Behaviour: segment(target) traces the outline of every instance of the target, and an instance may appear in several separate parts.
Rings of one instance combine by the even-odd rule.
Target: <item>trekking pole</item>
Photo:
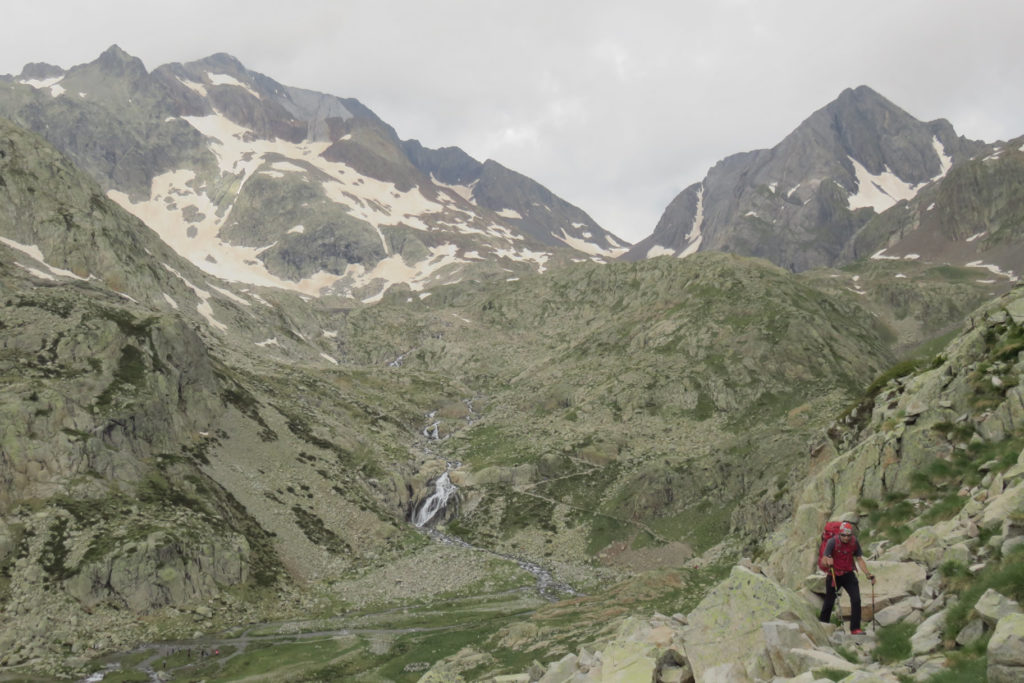
[[[836,596],[836,608],[838,612],[840,618],[840,622],[842,625],[842,614],[840,596],[840,588],[838,585],[834,571],[834,567],[830,565],[830,571],[832,578]]]
[[[872,621],[874,633],[877,635],[877,622],[875,616],[875,585],[874,576],[872,576],[870,580],[872,593]]]

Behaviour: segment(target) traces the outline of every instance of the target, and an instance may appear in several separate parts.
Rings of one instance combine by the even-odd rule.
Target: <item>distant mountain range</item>
[[[141,61],[112,46],[93,62],[66,70],[47,64],[29,64],[18,77],[0,77],[0,114],[42,135],[100,183],[109,196],[147,223],[173,248],[208,273],[235,282],[280,287],[314,295],[331,293],[373,300],[397,282],[414,289],[461,280],[467,270],[475,277],[508,277],[574,259],[612,259],[629,246],[598,226],[588,215],[535,182],[490,160],[481,163],[457,148],[427,149],[415,141],[401,141],[394,130],[358,101],[284,86],[222,54],[186,64],[167,64],[147,73]]]
[[[963,138],[944,120],[922,123],[866,86],[850,89],[808,118],[774,148],[734,154],[713,166],[702,181],[686,188],[669,204],[651,235],[631,247],[540,184],[491,160],[480,162],[456,147],[429,149],[414,140],[405,140],[359,101],[285,86],[221,53],[188,64],[172,63],[147,72],[141,61],[112,46],[95,61],[68,69],[31,63],[17,76],[0,76],[0,114],[40,134],[98,181],[108,195],[155,230],[167,244],[207,273],[238,283],[279,287],[310,295],[335,294],[372,302],[396,284],[417,292],[466,279],[510,278],[574,260],[636,260],[663,255],[684,257],[698,251],[719,251],[764,258],[791,271],[847,264],[864,257],[910,259],[982,267],[1013,279],[1021,270],[1024,140],[992,144]]]

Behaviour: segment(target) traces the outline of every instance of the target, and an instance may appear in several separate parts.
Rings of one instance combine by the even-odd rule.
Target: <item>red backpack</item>
[[[839,535],[841,521],[828,521],[822,532],[818,555],[818,568],[827,574],[829,571],[828,567],[824,565],[823,561],[824,553],[828,540]]]

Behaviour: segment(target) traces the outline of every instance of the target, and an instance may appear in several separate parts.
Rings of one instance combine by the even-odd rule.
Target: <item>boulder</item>
[[[989,502],[979,522],[979,526],[983,529],[988,529],[1002,526],[1003,522],[1014,513],[1024,509],[1024,482],[1021,482],[1004,491]]]
[[[731,662],[731,663],[721,664],[707,669],[702,677],[698,679],[703,683],[753,683],[745,668],[740,662]]]
[[[813,648],[813,642],[801,629],[799,624],[794,622],[777,620],[762,623],[762,628],[768,655],[771,661],[776,676],[793,676],[800,672],[804,669],[795,669],[790,665],[789,656],[790,651],[794,649],[806,649]]]
[[[901,622],[908,617],[914,610],[910,600],[902,600],[877,612],[874,617],[875,621],[879,626],[884,627]]]
[[[987,648],[987,657],[988,663],[987,674],[989,683],[1014,683],[1024,680],[1024,614],[1014,613],[1000,619]]]
[[[765,678],[772,677],[771,662],[764,657],[766,647],[765,634],[762,623],[776,619],[779,614],[792,613],[804,634],[815,644],[826,644],[827,638],[811,606],[796,593],[783,587],[769,578],[736,565],[729,577],[712,589],[689,616],[689,623],[684,630],[687,654],[696,679],[704,681],[709,670],[733,663],[741,664],[744,675]]]
[[[985,623],[981,618],[977,618],[971,620],[956,636],[955,642],[962,647],[967,645],[973,642],[982,636],[986,630]]]
[[[1011,614],[1018,614],[1022,612],[1020,605],[1015,601],[990,588],[979,598],[974,607],[975,611],[986,624],[993,626],[1004,617]]]
[[[652,683],[694,683],[694,678],[688,662],[682,654],[673,649],[668,649],[660,656],[656,664],[652,677]]]
[[[943,629],[945,625],[947,611],[943,609],[930,617],[920,624],[911,639],[912,654],[917,655],[927,654],[935,651],[941,646],[942,642]]]
[[[578,672],[577,668],[578,658],[576,654],[570,653],[558,661],[550,665],[538,683],[561,683],[572,680]],[[421,679],[420,683],[424,683]]]
[[[1005,484],[1012,487],[1024,479],[1024,463],[1017,463],[1003,473],[1003,479]]]
[[[795,648],[788,651],[785,657],[787,665],[795,672],[814,671],[825,669],[839,670],[853,672],[858,670],[858,666],[837,655],[821,650],[801,648]]]
[[[594,680],[613,680],[627,682],[647,683],[651,680],[657,664],[656,651],[648,644],[635,641],[616,641],[603,650],[601,659],[602,663],[601,677]]]

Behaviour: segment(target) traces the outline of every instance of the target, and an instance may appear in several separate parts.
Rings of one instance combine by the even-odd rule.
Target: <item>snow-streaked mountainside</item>
[[[999,160],[992,145],[959,137],[947,121],[920,122],[865,85],[842,92],[836,100],[814,113],[774,148],[736,154],[716,164],[702,181],[685,189],[668,205],[652,235],[635,245],[624,258],[634,260],[662,255],[685,257],[697,251],[723,251],[764,258],[793,271],[844,264],[876,254],[985,266],[1012,277],[1021,270],[1021,251],[1016,246],[1019,221],[992,223],[985,217],[963,215],[964,203],[946,198],[946,223],[974,223],[967,234],[937,229],[936,222],[921,216],[929,205],[942,207],[942,190],[960,166]],[[1020,144],[1003,146],[1004,169],[977,181],[998,197],[1005,193],[1004,183],[1016,184],[1016,162],[1007,160],[1019,152]],[[917,197],[939,195],[917,211],[913,220],[899,217],[917,204]],[[990,236],[1002,229],[999,239],[967,242],[968,237],[984,232]]]
[[[0,114],[40,134],[98,180],[112,199],[141,219],[180,254],[208,273],[235,283],[284,288],[308,295],[337,294],[373,301],[397,283],[416,291],[468,277],[511,277],[571,259],[612,259],[629,248],[582,212],[533,181],[492,161],[478,162],[456,148],[429,150],[414,141],[401,141],[394,130],[357,101],[284,86],[222,54],[186,64],[167,64],[147,73],[142,63],[114,46],[92,63],[65,69],[34,63],[17,76],[0,77]]]

